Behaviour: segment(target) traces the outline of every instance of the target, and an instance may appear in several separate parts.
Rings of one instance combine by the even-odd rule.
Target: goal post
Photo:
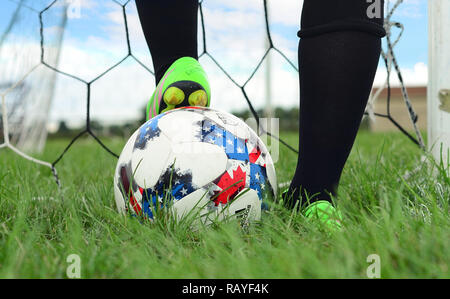
[[[429,149],[438,162],[441,162],[441,156],[443,162],[446,166],[450,164],[450,37],[450,0],[429,0],[429,62],[428,95],[428,145]]]

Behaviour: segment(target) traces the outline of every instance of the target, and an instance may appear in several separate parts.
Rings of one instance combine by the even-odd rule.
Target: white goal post
[[[428,107],[428,145],[430,150],[439,163],[442,157],[445,166],[450,165],[450,66],[450,0],[429,0],[429,60]]]

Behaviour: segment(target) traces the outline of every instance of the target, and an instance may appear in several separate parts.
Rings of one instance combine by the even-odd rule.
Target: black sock
[[[307,192],[309,196],[316,195],[309,200],[330,200],[330,193],[335,194],[342,170],[350,152],[366,106],[379,59],[381,43],[380,38],[364,32],[343,31],[324,34],[319,36],[302,39],[299,46],[301,99],[300,108],[299,156],[296,172],[291,185],[290,192],[294,191],[294,198],[298,198],[300,189]],[[306,199],[305,194],[299,194],[303,196],[303,204]]]
[[[286,195],[292,207],[300,197],[300,206],[319,200],[331,201],[331,194],[335,196],[342,171],[352,148],[370,93],[379,60],[381,47],[381,37],[384,33],[382,19],[367,20],[365,1],[306,0],[303,12],[302,29],[299,34],[302,38],[299,45],[300,97],[300,115],[299,154],[297,168],[288,193]],[[348,21],[348,15],[342,20],[332,20],[339,15],[329,14],[330,20],[324,20],[325,25],[315,24],[323,15],[323,5],[327,4],[332,5],[345,6],[343,2],[353,7],[353,11],[361,18]],[[310,15],[314,13],[318,14],[317,19]],[[352,11],[349,9],[342,12]]]
[[[154,66],[156,83],[160,81],[164,74],[171,64],[179,58],[187,56],[198,59],[197,36],[198,8],[198,0],[135,0],[144,34],[152,56]]]

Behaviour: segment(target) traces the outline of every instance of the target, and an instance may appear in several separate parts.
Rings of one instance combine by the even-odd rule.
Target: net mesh
[[[8,91],[4,104],[9,108],[6,116],[9,122],[9,131],[12,143],[22,150],[28,151],[32,150],[39,151],[43,148],[46,140],[47,132],[46,127],[56,80],[56,73],[46,71],[44,67],[36,67],[39,60],[39,43],[43,38],[44,31],[39,32],[35,29],[40,27],[40,20],[36,17],[39,12],[27,4],[26,0],[21,0],[17,5],[12,14],[0,39],[0,80],[1,84],[0,88],[4,93]],[[62,13],[66,7],[61,6],[54,9],[60,14],[53,20],[53,24],[59,29],[52,32],[47,31],[47,52],[45,58],[50,64],[58,65],[65,24],[67,20],[66,14]],[[19,78],[20,84],[15,84]]]
[[[105,70],[96,74],[89,80],[83,78],[79,75],[61,70],[58,65],[60,53],[60,47],[67,19],[68,1],[51,1],[41,10],[30,4],[37,2],[7,0],[18,5],[12,16],[10,25],[1,36],[0,45],[0,50],[5,51],[4,42],[11,34],[11,29],[20,22],[19,14],[25,10],[36,19],[29,23],[39,27],[39,64],[16,63],[14,66],[17,73],[9,73],[11,78],[15,78],[14,82],[9,82],[3,77],[1,82],[7,82],[1,89],[1,127],[3,134],[3,142],[0,138],[0,148],[8,148],[24,158],[50,168],[55,178],[56,183],[61,186],[56,168],[69,150],[81,137],[87,135],[91,137],[107,152],[118,159],[118,155],[102,142],[93,129],[91,102],[93,85],[98,81],[131,59],[138,64],[149,74],[153,75],[152,71],[135,53],[132,46],[127,8],[133,1],[122,1],[111,0],[109,4],[120,6],[126,41],[126,53]],[[417,116],[411,104],[394,51],[395,47],[401,38],[404,29],[402,24],[392,20],[393,14],[403,0],[397,0],[392,7],[388,4],[388,13],[385,20],[385,27],[387,32],[386,47],[382,52],[382,57],[385,63],[388,74],[383,88],[379,88],[377,92],[371,95],[365,114],[370,117],[381,117],[389,119],[399,130],[420,147],[425,148],[421,134],[417,126]],[[43,146],[45,122],[41,121],[47,119],[54,87],[55,74],[74,80],[86,88],[85,104],[86,110],[83,129],[76,135],[53,161],[41,161],[25,153],[27,148],[20,140],[31,140],[30,135],[35,134],[39,137],[38,148]],[[298,69],[296,65],[274,41],[272,33],[267,0],[260,1],[264,13],[265,33],[268,42],[262,56],[258,60],[248,77],[243,80],[238,80],[229,73],[217,57],[208,50],[207,29],[208,24],[205,19],[204,4],[210,0],[199,0],[200,34],[202,40],[202,50],[199,57],[208,57],[235,87],[239,89],[250,111],[258,125],[260,135],[265,134],[277,140],[291,151],[298,153],[296,149],[281,138],[272,134],[260,125],[260,118],[246,89],[271,53],[279,56],[298,74]],[[415,136],[411,134],[396,121],[390,112],[390,77],[395,70],[401,85],[402,95],[414,129]],[[45,103],[38,110],[31,112],[18,111],[26,106],[36,110],[35,105],[23,105],[26,98],[30,88],[37,88],[32,84],[27,83],[33,78],[38,78],[46,76],[48,83],[40,86],[46,95],[45,99],[35,99],[36,104]],[[57,34],[47,32],[44,25],[45,15],[51,9],[58,9],[62,11]],[[35,130],[24,130],[28,133],[22,135],[12,134],[14,130],[26,121],[23,116],[38,115],[41,122]],[[388,89],[386,114],[375,113],[373,108],[383,89]],[[7,98],[13,94],[17,100],[16,105],[9,105]],[[53,47],[49,48],[44,46],[49,40],[53,39]],[[400,29],[395,37],[393,32],[395,28]],[[16,48],[12,53],[21,53]],[[13,141],[9,136],[15,137]]]

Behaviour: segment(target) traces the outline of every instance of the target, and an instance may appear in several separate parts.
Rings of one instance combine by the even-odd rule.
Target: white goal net
[[[15,1],[2,1],[2,11],[10,11],[0,34],[0,93],[2,97],[1,105],[2,113],[0,119],[0,128],[4,131],[3,138],[6,144],[12,144],[19,149],[28,152],[39,152],[43,149],[47,136],[47,122],[52,101],[56,78],[56,73],[49,70],[41,64],[42,57],[49,65],[57,66],[67,17],[65,13],[66,5],[60,5],[56,13],[49,15],[37,8],[48,1],[25,0]],[[48,22],[53,26],[44,31],[39,30],[41,22]],[[45,51],[41,51],[44,47],[45,42]]]

